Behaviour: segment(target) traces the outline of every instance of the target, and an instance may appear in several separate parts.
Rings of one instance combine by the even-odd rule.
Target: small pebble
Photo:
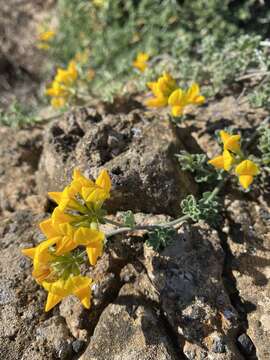
[[[82,349],[85,343],[85,342],[82,341],[77,339],[78,340],[73,341],[72,343],[72,347],[75,353],[79,353]]]
[[[224,343],[222,339],[218,337],[215,337],[213,340],[212,351],[216,353],[224,353],[226,352],[226,348]]]
[[[254,345],[251,340],[248,336],[247,334],[243,333],[237,339],[237,340],[239,347],[243,354],[248,355],[252,354],[252,353],[254,350]]]

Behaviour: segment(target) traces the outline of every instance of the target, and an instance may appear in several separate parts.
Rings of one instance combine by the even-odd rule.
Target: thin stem
[[[115,235],[128,232],[141,230],[150,231],[158,228],[162,228],[174,226],[179,224],[183,222],[189,218],[189,215],[185,215],[181,217],[169,222],[161,224],[149,225],[139,225],[132,228],[130,227],[126,227],[121,224],[119,225],[121,225],[118,229],[114,230],[107,234],[106,235],[107,238]],[[112,224],[113,223],[109,220],[108,224],[109,223],[110,223]],[[114,225],[118,226],[120,226],[115,223]]]
[[[106,223],[114,225],[118,227],[126,227],[124,224],[117,222],[113,220],[109,219],[105,217],[103,219]]]
[[[228,178],[228,176],[226,176],[214,189],[204,203],[206,203],[206,204],[210,202],[219,192],[225,184],[227,182]]]
[[[270,73],[269,71],[256,71],[249,74],[246,74],[237,78],[236,77],[236,81],[240,81],[254,77],[257,77],[269,75]]]

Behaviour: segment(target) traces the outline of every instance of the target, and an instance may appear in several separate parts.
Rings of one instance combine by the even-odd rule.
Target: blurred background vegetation
[[[270,9],[267,1],[258,0],[120,0],[57,0],[56,5],[56,35],[52,40],[46,54],[51,61],[47,63],[45,74],[47,83],[53,78],[57,67],[66,67],[69,61],[85,53],[89,55],[83,65],[84,69],[90,69],[93,76],[89,79],[88,92],[105,100],[112,101],[115,95],[122,95],[130,91],[130,83],[133,90],[140,92],[146,90],[146,81],[152,80],[163,70],[170,71],[182,85],[194,80],[201,84],[204,94],[209,97],[229,93],[238,96],[243,92],[255,107],[269,107],[270,87],[269,83],[270,71],[269,67],[270,63],[269,57],[270,41],[266,41],[270,34]],[[138,75],[132,66],[132,62],[140,50],[150,55],[149,67],[145,73]],[[51,26],[50,19],[43,24],[48,30]]]

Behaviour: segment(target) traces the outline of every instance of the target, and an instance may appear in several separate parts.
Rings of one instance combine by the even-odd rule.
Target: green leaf
[[[135,227],[135,220],[133,212],[129,210],[130,211],[125,212],[123,215],[123,221],[124,225],[128,227],[133,228]]]
[[[157,228],[152,231],[148,233],[148,238],[146,242],[147,245],[151,247],[156,251],[160,251],[162,250],[172,242],[176,234],[176,230],[173,228],[167,227],[164,228]]]

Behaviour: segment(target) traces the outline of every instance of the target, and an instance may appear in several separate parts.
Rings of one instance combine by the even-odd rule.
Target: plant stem
[[[139,225],[132,228],[131,227],[127,227],[122,224],[112,221],[109,219],[103,219],[107,222],[110,223],[119,227],[118,229],[114,230],[107,234],[106,235],[107,238],[112,236],[115,235],[128,232],[141,230],[150,231],[158,228],[162,228],[174,226],[179,224],[183,222],[189,218],[189,215],[185,215],[181,217],[166,223],[161,224],[149,225]]]
[[[103,219],[106,223],[114,225],[118,227],[126,227],[124,224],[117,222],[113,220],[109,219],[105,217]]]
[[[206,203],[206,204],[210,202],[219,192],[225,184],[227,182],[228,178],[228,176],[226,176],[214,189],[204,203]]]

